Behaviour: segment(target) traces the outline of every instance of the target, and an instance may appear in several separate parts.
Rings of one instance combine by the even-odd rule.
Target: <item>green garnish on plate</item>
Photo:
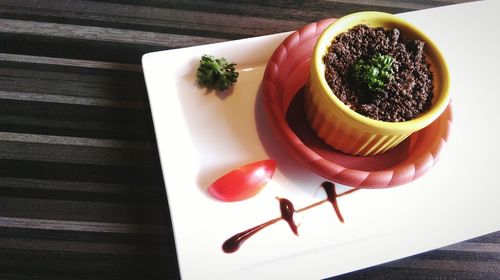
[[[197,70],[196,77],[199,84],[210,89],[214,89],[219,91],[223,91],[227,89],[237,81],[239,74],[235,69],[236,64],[229,62],[224,58],[216,58],[210,55],[203,55],[200,61],[200,64]]]

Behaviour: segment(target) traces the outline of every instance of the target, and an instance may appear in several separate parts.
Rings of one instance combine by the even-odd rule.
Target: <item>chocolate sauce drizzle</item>
[[[278,200],[280,205],[281,217],[276,218],[271,220],[234,235],[223,243],[222,250],[226,253],[232,253],[237,251],[246,240],[261,230],[277,222],[283,220],[288,223],[293,233],[298,236],[298,227],[293,218],[295,213],[299,213],[318,206],[326,202],[330,202],[340,222],[345,222],[342,216],[337,202],[337,198],[351,193],[360,189],[352,189],[337,195],[334,183],[326,181],[321,184],[321,186],[324,190],[326,192],[327,198],[302,208],[296,210],[292,202],[285,198],[278,198]]]

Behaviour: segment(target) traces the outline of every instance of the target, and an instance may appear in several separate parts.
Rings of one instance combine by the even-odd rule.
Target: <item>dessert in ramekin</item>
[[[441,53],[431,39],[414,26],[398,17],[390,14],[377,12],[361,12],[348,15],[337,20],[324,30],[315,45],[311,63],[311,71],[304,98],[304,109],[311,126],[318,136],[329,145],[345,153],[356,155],[373,155],[382,153],[394,147],[414,132],[424,128],[438,118],[447,107],[449,100],[449,77],[447,65]],[[398,30],[399,39],[410,42],[416,40],[423,43],[423,54],[432,74],[432,93],[428,108],[408,120],[379,120],[356,111],[351,104],[347,104],[341,101],[337,95],[338,88],[330,85],[325,76],[326,66],[325,57],[335,46],[338,37],[359,25],[365,25],[371,28],[382,28],[386,30]],[[386,55],[382,47],[381,52],[372,51],[372,56]],[[356,54],[360,60],[369,60],[366,54]],[[346,75],[355,75],[355,70],[348,70]],[[358,91],[364,87],[368,90],[368,85],[359,86]],[[392,69],[389,71],[396,72],[404,69]],[[383,92],[386,97],[392,93]],[[330,60],[339,58],[329,56]],[[395,82],[401,82],[397,76]],[[397,61],[398,57],[392,58]],[[377,44],[373,47],[377,49]],[[415,74],[417,79],[419,74]]]

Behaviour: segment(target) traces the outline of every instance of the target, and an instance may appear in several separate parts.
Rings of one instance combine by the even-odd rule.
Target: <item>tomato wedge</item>
[[[276,168],[276,164],[275,160],[268,159],[251,163],[231,171],[213,182],[208,189],[209,193],[216,198],[223,201],[230,202],[240,201],[251,197],[257,194],[266,184],[270,180],[274,173]]]

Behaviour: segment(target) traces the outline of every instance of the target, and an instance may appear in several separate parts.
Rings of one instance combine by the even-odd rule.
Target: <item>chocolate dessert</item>
[[[428,110],[431,105],[433,97],[433,76],[423,51],[424,47],[424,42],[417,40],[405,40],[398,29],[372,28],[366,25],[358,25],[337,36],[324,57],[324,62],[326,67],[325,76],[327,82],[336,96],[345,104],[358,113],[373,119],[391,122],[399,122],[411,120]]]

